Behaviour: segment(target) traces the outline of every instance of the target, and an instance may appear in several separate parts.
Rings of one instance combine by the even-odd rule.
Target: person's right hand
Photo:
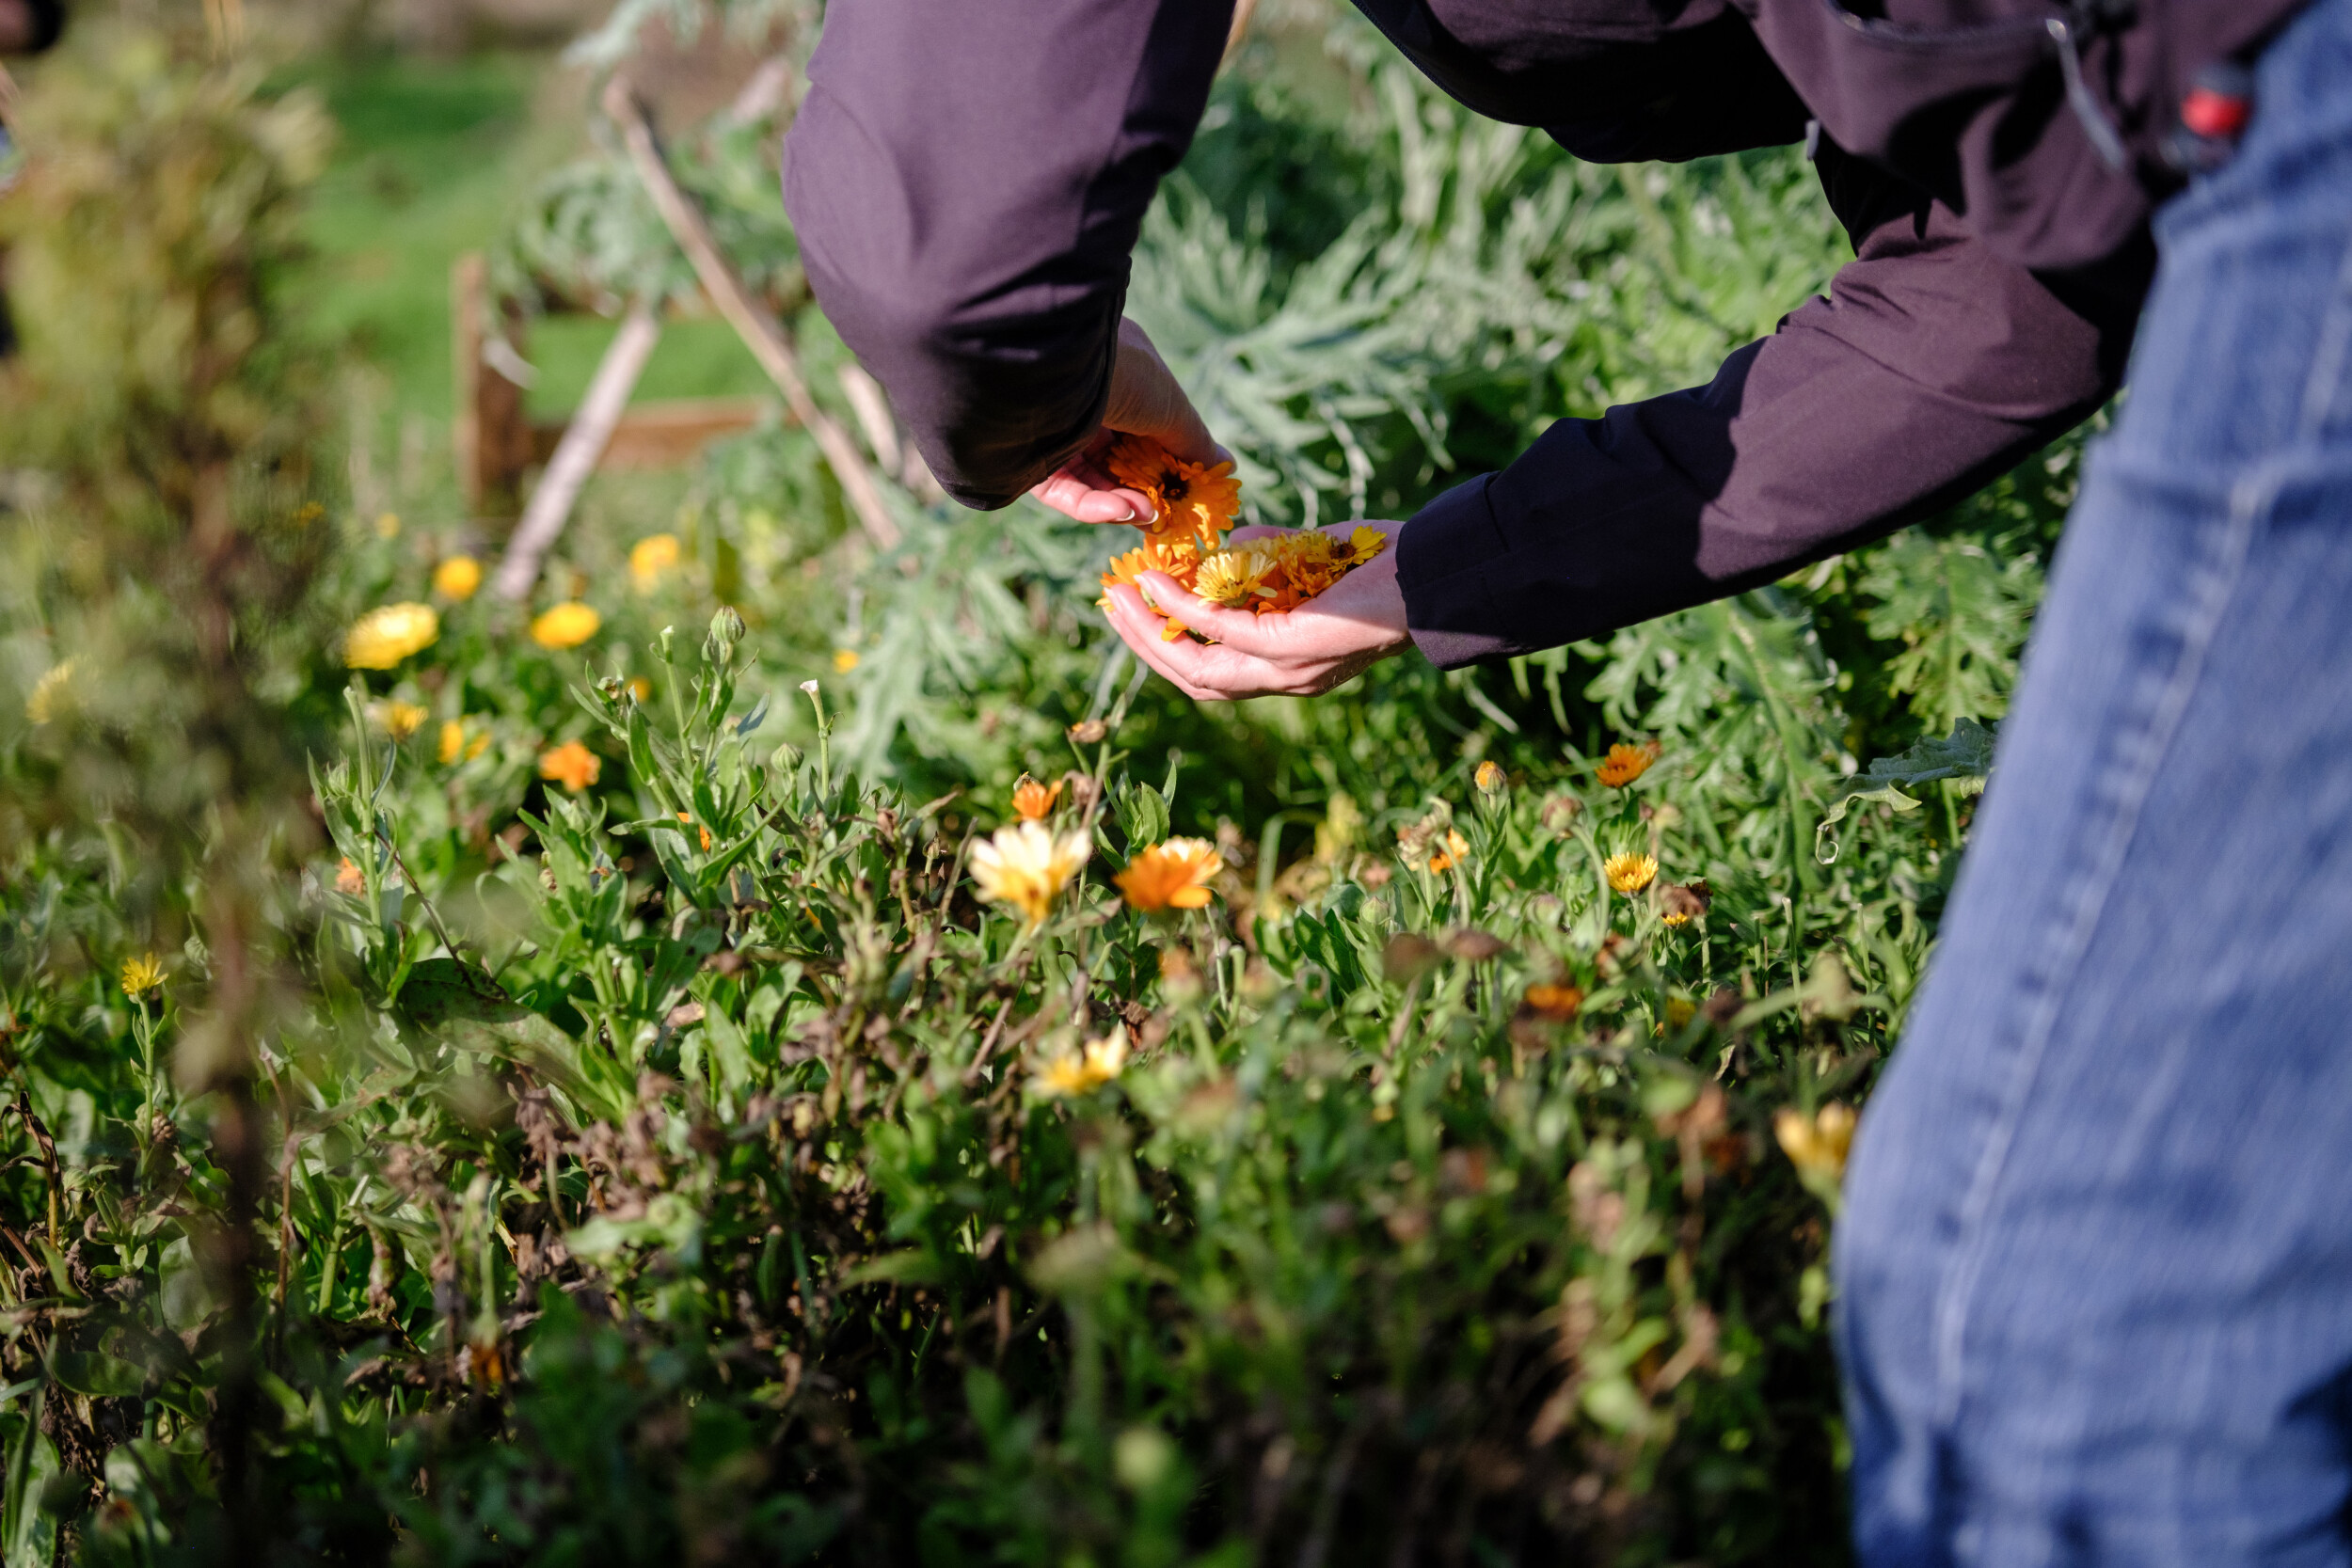
[[[1148,497],[1120,483],[1101,463],[1102,455],[1120,432],[1150,436],[1185,461],[1207,465],[1229,461],[1140,325],[1122,318],[1108,398],[1100,428],[1080,453],[1029,492],[1051,508],[1073,519],[1090,523],[1145,523],[1155,515]]]

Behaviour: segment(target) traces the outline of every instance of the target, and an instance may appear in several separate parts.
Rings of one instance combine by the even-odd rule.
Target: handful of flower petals
[[[1378,556],[1388,538],[1379,529],[1356,528],[1344,544],[1324,531],[1309,530],[1262,536],[1228,547],[1224,541],[1237,505],[1240,487],[1228,463],[1209,467],[1184,462],[1147,437],[1120,434],[1104,458],[1114,476],[1148,496],[1155,510],[1144,546],[1115,557],[1101,580],[1105,593],[1121,584],[1137,584],[1146,572],[1165,573],[1202,600],[1262,614],[1286,613],[1327,590],[1350,571]],[[1169,641],[1191,629],[1170,616],[1161,637]]]

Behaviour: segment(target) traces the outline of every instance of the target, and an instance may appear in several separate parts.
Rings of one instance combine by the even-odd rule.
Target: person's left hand
[[[1390,546],[1372,561],[1353,570],[1328,591],[1284,614],[1261,615],[1200,600],[1165,574],[1148,573],[1139,580],[1149,590],[1151,604],[1135,586],[1121,585],[1110,591],[1110,623],[1136,655],[1198,701],[1222,701],[1274,694],[1311,696],[1327,691],[1408,645],[1406,609],[1396,573],[1396,543],[1405,524],[1370,520],[1332,525],[1343,541],[1357,527],[1375,527],[1389,535]],[[1163,640],[1164,613],[1216,641],[1208,646],[1184,637]],[[1232,543],[1283,531],[1248,527],[1233,532]]]

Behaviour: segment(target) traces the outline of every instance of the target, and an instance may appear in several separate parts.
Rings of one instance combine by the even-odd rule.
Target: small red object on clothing
[[[2182,101],[2181,122],[2197,135],[2217,139],[2233,138],[2245,129],[2250,118],[2251,101],[2248,96],[2223,92],[2205,86],[2197,86]]]

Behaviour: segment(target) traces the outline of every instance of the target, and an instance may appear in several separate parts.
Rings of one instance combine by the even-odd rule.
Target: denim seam
[[[2346,375],[2347,359],[2352,357],[2352,244],[2348,244],[2337,274],[2335,293],[2323,324],[2310,375],[2306,382],[2297,436],[2304,442],[2318,440],[2325,434]]]
[[[2106,908],[2146,800],[2200,680],[2205,657],[2239,581],[2257,518],[2267,509],[2280,483],[2274,464],[2265,464],[2233,489],[2230,519],[2214,557],[2197,570],[2189,584],[2191,610],[2179,658],[2143,729],[2137,756],[2125,758],[2122,791],[2113,807],[2105,843],[2088,871],[2070,888],[2054,942],[2058,958],[2043,971],[2046,978],[2024,1026],[2017,1062],[1962,1207],[1957,1244],[1936,1308],[1936,1425],[1947,1432],[1956,1425],[1964,1399],[1964,1344],[1970,1302],[1988,1255],[1992,1232],[1988,1222],[2010,1148],[2059,1014]]]

